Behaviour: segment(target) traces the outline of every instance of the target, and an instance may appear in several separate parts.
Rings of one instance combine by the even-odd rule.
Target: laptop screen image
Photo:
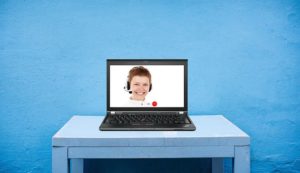
[[[107,59],[107,105],[108,111],[117,110],[129,111],[138,110],[151,110],[186,111],[187,100],[186,96],[187,90],[187,69],[187,60],[178,59],[156,60],[137,60]]]

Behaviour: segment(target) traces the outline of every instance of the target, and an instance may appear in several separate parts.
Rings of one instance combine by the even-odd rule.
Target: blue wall
[[[251,168],[254,173],[277,172],[300,173],[300,167],[300,67],[300,5],[299,1],[192,1],[142,1],[70,1],[19,1],[1,0],[0,5],[0,146],[0,172],[9,173],[31,172],[36,173],[51,171],[51,136],[74,114],[83,114],[104,115],[106,107],[106,91],[105,84],[106,78],[105,59],[113,57],[138,58],[172,58],[177,57],[189,59],[189,110],[191,114],[223,114],[251,136]],[[197,169],[199,165],[195,164],[193,168]]]

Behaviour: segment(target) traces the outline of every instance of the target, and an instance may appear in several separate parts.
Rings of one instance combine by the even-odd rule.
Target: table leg
[[[54,147],[56,146],[52,147],[52,173],[69,173],[69,163],[67,151],[67,147]]]
[[[71,167],[72,173],[83,173],[84,171],[84,159],[71,159]]]
[[[250,173],[250,150],[249,146],[235,146],[235,150],[234,165],[234,173]]]
[[[221,158],[212,158],[212,173],[223,173],[224,171],[224,162],[223,160],[225,159]]]

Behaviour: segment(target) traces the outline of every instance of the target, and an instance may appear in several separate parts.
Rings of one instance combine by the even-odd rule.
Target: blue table
[[[197,131],[99,131],[99,126],[104,117],[102,116],[74,116],[52,137],[52,173],[68,173],[70,170],[70,161],[72,162],[71,167],[72,172],[77,173],[82,173],[84,165],[83,159],[88,158],[212,158],[212,169],[213,173],[219,173],[223,172],[223,158],[229,157],[234,159],[234,173],[250,173],[250,137],[244,132],[228,120],[223,115],[214,115],[202,116],[190,116],[197,128]]]

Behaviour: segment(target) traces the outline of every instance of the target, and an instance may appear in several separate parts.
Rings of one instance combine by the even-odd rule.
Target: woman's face
[[[134,100],[139,100],[143,101],[144,100],[146,95],[147,95],[149,90],[150,84],[149,78],[146,76],[134,76],[131,81],[130,83],[130,87],[132,91],[132,97],[130,97]]]

